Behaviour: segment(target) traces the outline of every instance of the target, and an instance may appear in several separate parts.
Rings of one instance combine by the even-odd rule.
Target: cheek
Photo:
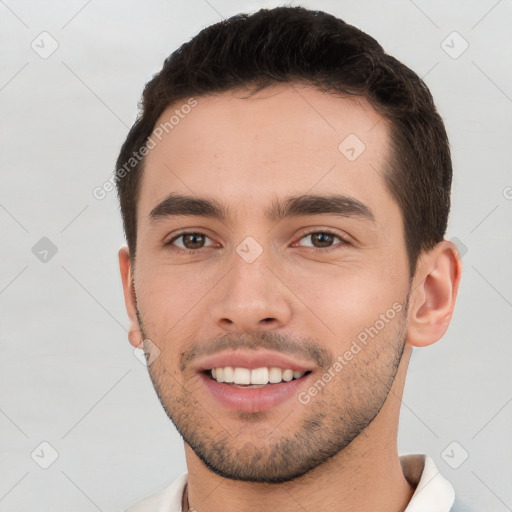
[[[137,303],[148,334],[150,333],[157,339],[166,339],[183,335],[183,329],[188,323],[186,318],[192,318],[212,286],[210,281],[201,272],[193,271],[178,266],[168,267],[149,264],[145,266],[141,265],[139,273],[136,277],[135,285],[137,297]]]
[[[333,339],[333,352],[337,353],[360,334],[373,327],[378,322],[377,327],[381,330],[381,314],[385,316],[385,325],[382,329],[387,331],[396,317],[397,310],[401,310],[406,291],[405,275],[402,271],[401,276],[379,265],[373,266],[366,264],[358,265],[331,267],[328,275],[324,272],[317,274],[289,274],[290,287],[302,301],[296,305],[303,308],[308,318],[307,328],[316,330],[318,339],[326,335]]]

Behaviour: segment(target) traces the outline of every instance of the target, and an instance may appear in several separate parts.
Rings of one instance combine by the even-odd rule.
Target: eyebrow
[[[287,197],[284,201],[274,200],[269,209],[265,211],[266,219],[273,221],[279,221],[285,218],[310,215],[330,214],[345,217],[358,217],[375,223],[375,217],[370,208],[355,198],[339,194],[325,195],[308,195]],[[214,199],[189,196],[175,193],[171,193],[152,209],[149,215],[150,221],[154,221],[173,216],[195,216],[215,219],[225,222],[232,216],[228,208]]]

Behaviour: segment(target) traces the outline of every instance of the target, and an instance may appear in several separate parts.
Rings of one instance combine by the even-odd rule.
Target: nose
[[[210,311],[217,326],[228,332],[253,332],[259,330],[269,330],[284,327],[289,323],[292,316],[292,301],[293,295],[280,277],[278,266],[273,265],[267,250],[263,252],[255,261],[249,262],[245,261],[238,253],[234,252],[230,266],[227,272],[216,287],[216,291],[213,295]]]

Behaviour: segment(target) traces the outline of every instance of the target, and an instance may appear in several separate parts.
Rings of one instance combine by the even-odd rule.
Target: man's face
[[[150,375],[165,410],[195,454],[215,473],[233,479],[279,482],[298,477],[341,451],[371,423],[386,400],[404,347],[409,275],[401,213],[385,186],[383,175],[389,154],[388,124],[363,100],[333,97],[309,87],[287,84],[265,89],[247,100],[241,91],[197,98],[197,105],[151,150],[146,159],[137,210],[138,224],[134,286],[142,332],[161,353],[150,365]],[[220,219],[210,207],[192,210],[190,202],[167,201],[171,194],[214,202],[226,214]],[[257,382],[276,379],[281,383],[242,385],[250,375]],[[157,124],[167,121],[180,105],[172,105]],[[211,370],[216,368],[216,376],[240,383],[215,382]],[[331,202],[317,198],[307,201],[302,196],[339,197]],[[296,371],[291,382],[289,370]]]

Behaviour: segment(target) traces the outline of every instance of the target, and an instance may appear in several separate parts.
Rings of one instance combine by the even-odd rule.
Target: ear
[[[451,320],[456,300],[461,277],[462,267],[460,255],[456,245],[450,241],[444,240],[436,245],[432,250],[420,257],[412,285],[410,304],[408,314],[407,343],[412,346],[421,347],[431,345],[440,339],[445,333]]]
[[[132,268],[129,251],[127,247],[122,247],[119,251],[118,255],[121,277],[123,286],[125,303],[130,322],[130,326],[128,336],[129,342],[135,347],[139,347],[144,338],[137,317],[137,307]]]

